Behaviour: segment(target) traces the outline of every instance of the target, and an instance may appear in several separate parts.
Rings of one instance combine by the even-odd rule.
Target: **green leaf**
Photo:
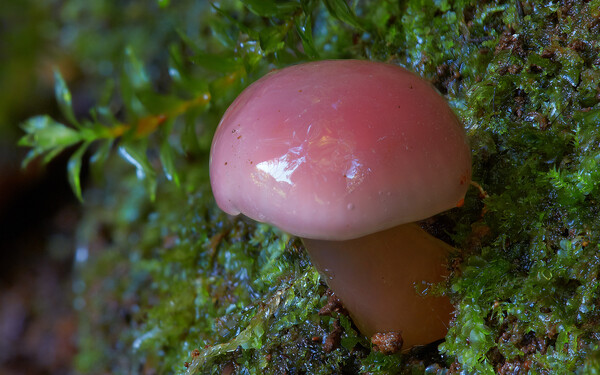
[[[584,61],[579,55],[579,54],[571,49],[565,49],[557,54],[556,58],[562,65],[562,69],[560,69],[558,73],[561,78],[563,78],[563,82],[567,82],[573,87],[577,87],[579,83],[581,71],[584,65]]]
[[[93,178],[97,178],[98,179],[102,178],[102,174],[101,169],[104,164],[108,158],[110,154],[114,140],[112,139],[105,139],[97,142],[97,148],[90,157],[90,167]]]
[[[82,162],[82,158],[90,143],[85,141],[75,152],[70,158],[67,165],[68,179],[71,187],[78,200],[82,202],[83,201],[81,189],[80,175]]]
[[[222,54],[211,54],[198,51],[189,59],[193,62],[203,67],[212,71],[228,73],[236,70],[243,66],[242,61],[236,57],[232,56],[226,56]]]
[[[165,8],[169,6],[170,4],[170,0],[158,0],[158,4],[160,8]]]
[[[310,18],[308,18],[303,24],[298,21],[296,23],[296,29],[297,33],[300,38],[305,53],[309,58],[314,59],[319,59],[319,54],[314,44],[312,32],[312,28]]]
[[[142,63],[137,57],[135,53],[131,47],[127,47],[125,50],[125,55],[124,68],[128,82],[131,83],[132,87],[137,90],[138,90],[150,87],[150,81]]]
[[[57,122],[47,115],[31,117],[21,125],[22,129],[28,134],[19,140],[19,145],[29,146],[48,149],[61,145],[66,146],[74,144],[80,140],[79,134],[74,130],[66,126],[61,123]]]
[[[364,30],[364,28],[361,24],[360,21],[354,12],[345,0],[323,0],[324,4],[331,15],[336,18],[351,26],[360,30]]]
[[[55,95],[60,109],[62,113],[69,122],[74,125],[79,126],[79,124],[75,116],[72,106],[72,97],[70,92],[59,70],[54,70],[55,86]]]
[[[292,2],[290,1],[282,3],[279,3],[273,0],[242,0],[242,1],[250,11],[259,16],[264,17],[282,17],[295,12],[300,7],[298,3]]]
[[[175,88],[179,89],[194,95],[198,95],[200,93],[206,93],[208,90],[208,78],[197,74],[189,74],[189,69],[183,61],[184,58],[179,50],[176,46],[172,46],[169,50],[169,65],[168,69],[169,75],[173,82]],[[187,55],[184,59],[188,59]]]
[[[174,154],[172,146],[168,144],[166,138],[162,143],[160,149],[160,159],[163,166],[164,173],[168,180],[173,181],[179,188],[180,184],[180,179],[174,164]]]
[[[45,154],[42,160],[43,164],[47,164],[48,163],[52,160],[66,148],[61,146],[52,149]]]
[[[211,6],[217,14],[229,23],[230,29],[234,38],[234,43],[233,47],[237,46],[239,32],[249,35],[253,39],[255,38],[256,34],[253,29],[249,27],[244,23],[239,21],[235,18],[228,12],[221,9],[211,2]],[[211,22],[208,23],[211,24]]]
[[[125,160],[136,168],[136,175],[139,180],[143,181],[152,201],[155,201],[157,180],[156,177],[156,173],[149,161],[146,155],[146,146],[142,144],[124,143],[118,148],[119,153]]]
[[[238,40],[239,29],[226,19],[224,20],[220,18],[215,18],[208,21],[212,34],[222,45],[232,50],[236,47]]]
[[[30,118],[20,125],[27,134],[20,139],[18,143],[19,146],[26,146],[32,148],[25,159],[22,164],[24,168],[34,158],[47,152],[49,156],[45,158],[44,162],[47,163],[66,147],[76,144],[82,140],[81,135],[75,130],[55,121],[50,117],[46,115]]]
[[[147,111],[143,104],[139,99],[138,95],[142,92],[152,90],[149,78],[141,62],[137,57],[131,47],[126,47],[123,65],[123,70],[121,74],[120,84],[121,94],[125,108],[125,113],[129,116],[136,117],[142,117],[146,115]]]
[[[170,131],[172,127],[173,122],[171,120],[170,124],[165,124],[163,128],[164,135],[160,146],[159,156],[162,164],[164,173],[168,180],[174,182],[177,187],[181,186],[180,185],[180,179],[176,169],[174,160],[175,156],[174,149],[169,142],[169,137]]]
[[[243,65],[243,61],[234,54],[230,53],[226,54],[217,54],[207,53],[196,45],[197,44],[184,34],[180,32],[179,35],[183,42],[192,49],[193,53],[192,57],[188,57],[189,60],[202,67],[212,71],[228,73],[240,69]]]
[[[267,53],[272,53],[280,50],[286,46],[283,40],[286,37],[283,31],[277,28],[269,28],[261,31],[259,35],[259,38],[261,49]]]

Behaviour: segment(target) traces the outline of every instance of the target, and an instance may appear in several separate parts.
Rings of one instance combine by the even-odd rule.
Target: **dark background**
[[[71,364],[75,351],[76,318],[71,299],[71,284],[72,262],[75,246],[74,235],[80,207],[70,190],[66,177],[66,156],[62,156],[45,167],[37,160],[24,170],[20,164],[28,150],[16,145],[21,134],[19,124],[30,116],[46,113],[56,116],[57,110],[53,93],[52,70],[54,66],[62,67],[72,81],[76,81],[78,73],[67,66],[67,55],[63,53],[55,38],[57,20],[52,12],[53,3],[26,1],[0,1],[0,374],[72,374]]]

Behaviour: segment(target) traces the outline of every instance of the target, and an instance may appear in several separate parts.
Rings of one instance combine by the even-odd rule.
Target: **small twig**
[[[476,188],[479,192],[479,198],[482,200],[489,198],[489,195],[483,188],[480,184],[474,181],[470,181],[470,184]],[[481,216],[483,219],[483,216],[487,213],[488,209],[487,210],[487,206],[484,202],[484,205],[481,211]]]
[[[483,188],[480,184],[474,181],[470,181],[470,184],[476,188],[478,189],[480,199],[485,199],[489,198],[489,196],[488,194]]]

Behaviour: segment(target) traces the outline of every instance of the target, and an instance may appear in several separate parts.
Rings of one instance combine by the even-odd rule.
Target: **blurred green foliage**
[[[70,146],[76,146],[67,168],[75,194],[85,199],[86,215],[81,225],[76,307],[81,310],[80,352],[76,367],[83,373],[168,372],[207,373],[447,373],[595,373],[599,371],[600,281],[600,190],[598,127],[600,123],[600,1],[565,1],[367,0],[362,1],[326,0],[183,2],[114,3],[70,0],[51,11],[59,15],[54,31],[89,84],[96,104],[87,116],[72,108],[77,98],[58,72],[54,84],[62,117],[37,116],[25,122],[22,144],[30,147],[32,158],[41,155],[48,161]],[[486,197],[471,189],[462,208],[441,215],[458,253],[449,292],[457,312],[440,353],[432,358],[414,351],[402,356],[385,356],[374,351],[344,316],[322,317],[316,313],[325,302],[324,289],[297,241],[272,228],[227,217],[215,207],[208,184],[207,157],[212,134],[225,108],[242,89],[271,69],[305,61],[327,58],[365,58],[399,64],[420,73],[444,94],[464,122],[473,147],[473,178],[488,192]],[[87,161],[104,181],[82,194],[80,170]],[[339,347],[326,353],[322,344],[339,320],[343,331]]]

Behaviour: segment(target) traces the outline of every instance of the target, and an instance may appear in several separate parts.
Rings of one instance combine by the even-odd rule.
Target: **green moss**
[[[549,6],[533,2],[528,13],[502,37],[487,68],[487,74],[466,95],[467,121],[475,143],[475,179],[481,181],[490,194],[482,221],[492,233],[473,257],[464,263],[460,277],[456,278],[453,287],[460,297],[456,324],[451,329],[443,348],[446,353],[453,354],[465,370],[481,372],[525,366],[530,372],[571,373],[581,367],[588,352],[594,348],[598,329],[597,287],[598,261],[596,185],[598,181],[593,168],[597,151],[596,144],[581,139],[594,139],[598,121],[592,120],[598,98],[592,100],[583,77],[594,76],[598,66],[590,56],[598,54],[597,40],[590,32],[593,22],[585,5],[572,3]],[[598,79],[592,85],[598,89]]]

